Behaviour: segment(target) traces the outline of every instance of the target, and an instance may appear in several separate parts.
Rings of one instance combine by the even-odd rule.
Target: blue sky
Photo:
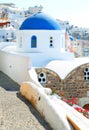
[[[62,20],[69,21],[70,24],[76,25],[80,27],[88,27],[89,29],[89,13],[88,15],[89,11],[89,0],[0,0],[0,3],[8,2],[9,3],[15,3],[17,7],[21,7],[28,8],[29,6],[33,6],[37,5],[38,6],[42,5],[43,7],[43,12],[44,12],[54,17],[55,18],[61,19]]]

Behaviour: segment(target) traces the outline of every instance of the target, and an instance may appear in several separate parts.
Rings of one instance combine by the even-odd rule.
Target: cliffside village
[[[23,8],[19,8],[14,5],[16,4],[10,3],[1,3],[0,6],[0,42],[9,42],[14,41],[15,43],[16,39],[16,32],[19,28],[23,21],[28,17],[32,15],[38,13],[36,12],[40,12],[44,9],[43,8],[40,4],[40,6],[28,7],[28,9]],[[67,37],[65,33],[65,38],[67,38],[67,41],[69,36],[70,43],[69,44],[69,49],[70,47],[69,51],[74,52],[76,58],[77,57],[84,57],[89,56],[89,28],[84,28],[72,25],[69,24],[69,21],[62,21],[58,19],[57,19],[62,28],[62,29],[66,30],[67,33]],[[66,50],[68,51],[68,47]]]

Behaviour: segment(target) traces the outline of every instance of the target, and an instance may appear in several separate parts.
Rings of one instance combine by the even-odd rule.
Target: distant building
[[[12,27],[8,27],[6,28],[0,29],[0,42],[10,42],[15,40],[16,38],[16,29],[15,29]]]
[[[6,4],[2,3],[1,6],[1,10],[2,14],[1,12],[1,18],[8,18],[10,20],[16,20],[19,25],[20,26],[25,19],[25,18],[34,14],[38,12],[42,11],[43,7],[41,6],[37,7],[39,6],[30,7],[27,9],[14,7],[16,6],[13,4],[12,4],[4,3]]]
[[[42,10],[42,6],[37,7],[39,6],[30,7],[27,9],[19,8],[15,7],[15,4],[11,3],[1,3],[0,6],[0,42],[3,42],[12,41],[16,39],[16,30],[18,30],[23,21],[29,16],[30,17],[31,15],[41,11]]]

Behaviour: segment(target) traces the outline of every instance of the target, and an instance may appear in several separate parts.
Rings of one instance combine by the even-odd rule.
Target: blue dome
[[[38,13],[27,18],[22,24],[20,28],[20,30],[61,30],[61,26],[60,25],[56,20],[45,14],[41,12]]]

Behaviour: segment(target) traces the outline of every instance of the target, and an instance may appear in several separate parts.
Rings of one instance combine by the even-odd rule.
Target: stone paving
[[[0,73],[0,87],[1,85],[0,90],[0,130],[53,130],[48,124],[40,115],[34,108],[25,98],[20,95],[19,90],[19,85],[14,82],[7,76],[1,72]]]

